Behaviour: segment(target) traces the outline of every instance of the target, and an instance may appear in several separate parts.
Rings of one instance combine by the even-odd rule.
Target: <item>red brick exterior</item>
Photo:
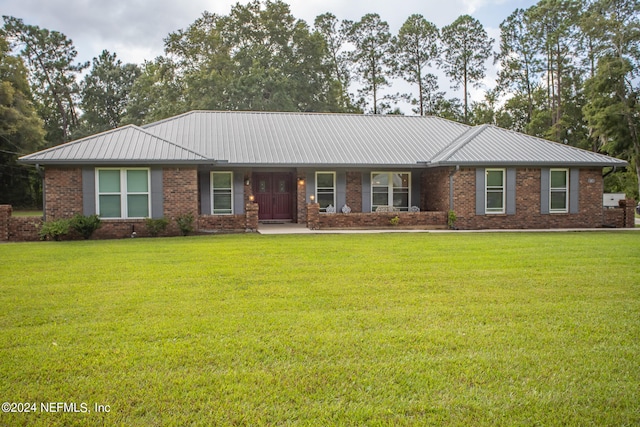
[[[422,195],[420,205],[420,209],[426,211],[447,211],[450,209],[449,204],[449,179],[450,173],[455,169],[451,168],[436,168],[429,169],[422,173],[421,181]]]
[[[517,168],[516,173],[516,211],[515,215],[500,214],[476,215],[475,200],[475,168],[463,168],[454,172],[454,210],[457,216],[456,227],[460,229],[505,229],[592,228],[603,227],[603,210],[602,205],[603,183],[601,169],[581,169],[579,181],[579,213],[553,214],[541,214],[541,208],[540,189],[541,185],[541,168]]]
[[[48,167],[45,171],[44,185],[45,201],[45,218],[47,221],[65,218],[69,218],[76,214],[82,214],[83,209],[82,180],[82,172],[81,168],[58,168]]]
[[[362,212],[362,172],[346,172],[346,204],[351,208],[352,212]]]
[[[296,176],[296,211],[295,216],[297,223],[306,223],[307,213],[306,188],[307,180],[303,171],[297,171]]]
[[[347,214],[338,213],[334,214],[318,214],[317,224],[319,229],[332,228],[409,228],[432,229],[439,229],[446,228],[447,220],[447,212],[386,212],[364,213],[352,213]],[[398,218],[398,224],[394,226],[390,221],[397,216]]]

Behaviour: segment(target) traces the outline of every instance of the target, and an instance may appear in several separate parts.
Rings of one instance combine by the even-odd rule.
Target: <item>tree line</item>
[[[293,16],[288,5],[281,0],[254,1],[233,6],[227,16],[205,12],[189,26],[166,36],[164,54],[141,64],[123,64],[114,53],[104,51],[90,62],[79,64],[73,42],[62,33],[27,24],[18,18],[6,16],[0,34],[0,202],[21,206],[38,203],[38,176],[14,162],[20,155],[130,123],[147,123],[196,109],[402,114],[397,105],[402,101],[411,105],[413,114],[435,115],[474,125],[487,123],[629,160],[631,169],[606,177],[608,191],[624,191],[637,198],[640,169],[639,123],[640,5],[634,0],[543,0],[528,9],[516,9],[500,25],[499,49],[492,51],[495,44],[479,21],[466,14],[440,29],[421,14],[410,15],[395,35],[377,13],[366,14],[358,21],[340,20],[330,12],[316,17],[312,25]],[[482,86],[490,60],[498,66],[498,76],[493,88]],[[389,93],[396,81],[405,81],[410,93]],[[472,87],[484,89],[484,99],[472,101],[468,98]],[[461,89],[461,99],[446,96],[449,88]],[[437,75],[446,76],[448,87],[441,88]]]

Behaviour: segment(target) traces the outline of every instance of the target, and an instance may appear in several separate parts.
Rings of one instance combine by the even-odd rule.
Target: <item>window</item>
[[[568,213],[568,169],[550,169],[550,213]]]
[[[485,173],[486,177],[485,181],[486,185],[486,208],[485,213],[496,213],[500,214],[505,213],[505,169],[486,169]]]
[[[375,172],[371,174],[372,200],[372,211],[376,211],[379,206],[392,206],[402,211],[408,211],[410,204],[410,173]]]
[[[211,176],[212,198],[212,212],[214,215],[219,214],[233,214],[233,189],[232,191],[233,183],[233,176],[232,172],[212,172]]]
[[[130,169],[97,169],[96,172],[97,177],[96,181],[97,193],[97,211],[100,217],[105,218],[145,218],[150,216],[150,196],[149,169],[132,168]]]
[[[320,207],[320,212],[326,212],[326,210],[329,205],[336,206],[335,197],[335,172],[316,172],[316,200]]]

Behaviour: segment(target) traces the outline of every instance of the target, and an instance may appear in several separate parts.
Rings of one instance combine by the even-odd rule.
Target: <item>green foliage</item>
[[[298,235],[294,236],[224,235],[175,239],[132,239],[66,242],[62,244],[22,243],[0,245],[1,319],[0,395],[7,400],[53,399],[87,401],[92,413],[1,413],[3,425],[55,426],[72,425],[178,425],[423,426],[629,426],[638,424],[640,357],[639,287],[640,241],[636,231],[584,233],[515,233]],[[110,413],[95,413],[93,403],[110,405]]]
[[[61,238],[69,233],[70,227],[70,219],[58,219],[60,220],[49,221],[45,221],[42,225],[38,232],[41,240],[45,240],[48,238],[57,241],[61,240]]]
[[[84,239],[89,239],[94,232],[101,227],[101,220],[96,214],[88,216],[85,216],[80,214],[76,214],[70,221],[70,227],[81,235],[82,235]]]
[[[396,216],[390,219],[389,221],[390,225],[394,226],[398,226],[400,222],[400,220],[399,216],[396,215]]]
[[[450,210],[448,212],[447,219],[448,228],[453,229],[455,228],[455,223],[457,220],[457,216],[455,212],[456,211]]]
[[[176,222],[183,236],[186,236],[194,231],[194,217],[192,213],[189,213],[178,216],[176,219]]]
[[[166,230],[167,226],[168,226],[169,222],[166,218],[156,218],[158,219],[150,218],[145,218],[145,227],[148,232],[152,237],[156,237],[160,233]]]

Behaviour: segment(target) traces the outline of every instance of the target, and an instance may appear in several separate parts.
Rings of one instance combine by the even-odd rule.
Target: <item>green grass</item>
[[[40,217],[44,216],[42,210],[16,210],[12,212],[12,216],[21,217]]]
[[[38,413],[0,413],[0,425],[311,425],[451,425],[472,426],[563,425],[640,425],[640,237],[634,232],[602,232],[594,233],[539,233],[324,235],[271,236],[247,235],[106,241],[47,242],[0,245],[0,401],[37,403]],[[41,402],[86,403],[91,413],[42,413]],[[110,413],[95,413],[94,404],[109,405]]]

